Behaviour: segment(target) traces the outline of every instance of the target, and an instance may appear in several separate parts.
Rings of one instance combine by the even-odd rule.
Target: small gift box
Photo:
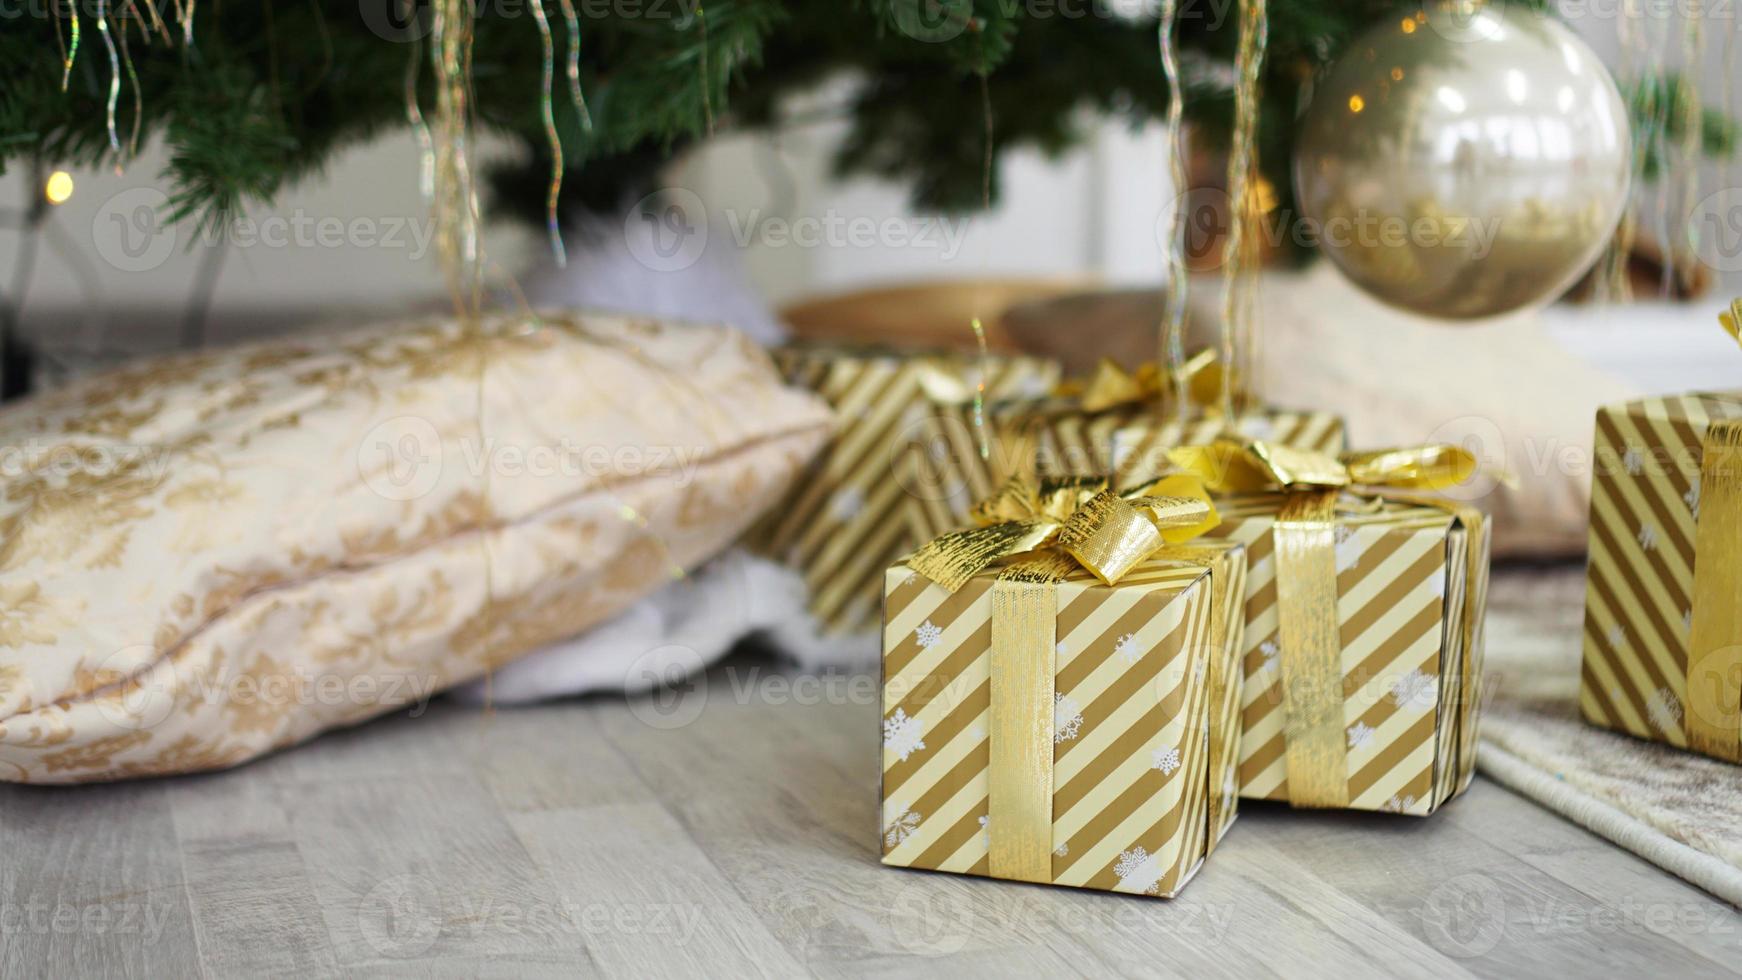
[[[1649,398],[1603,408],[1597,411],[1580,706],[1590,723],[1735,762],[1742,761],[1742,490],[1742,391]],[[1742,299],[1722,319],[1733,337],[1742,321]]]
[[[1170,451],[1171,462],[1228,495],[1217,500],[1223,522],[1205,535],[1244,544],[1251,566],[1246,589],[1242,743],[1239,754],[1240,795],[1311,807],[1390,811],[1425,816],[1466,788],[1473,774],[1488,566],[1488,534],[1480,512],[1462,504],[1414,494],[1459,484],[1474,471],[1474,460],[1462,450],[1443,446],[1330,456],[1259,443],[1227,441]]]
[[[1061,395],[991,404],[977,419],[970,405],[941,406],[921,421],[902,483],[908,487],[907,518],[917,540],[928,540],[966,521],[968,507],[1012,475],[1060,476],[1111,473],[1122,482],[1135,482],[1165,471],[1165,450],[1173,446],[1203,444],[1227,433],[1332,454],[1345,446],[1344,422],[1332,413],[1260,407],[1229,419],[1195,401],[1186,417],[1159,414],[1162,375],[1152,363],[1132,374],[1105,360],[1087,385],[1061,385]],[[1185,368],[1193,376],[1201,375],[1210,358],[1201,354]],[[1201,383],[1196,398],[1207,397]]]
[[[1172,896],[1189,880],[1231,824],[1237,801],[1234,758],[1239,738],[1238,673],[1245,554],[1234,542],[1185,542],[1215,522],[1215,513],[1197,480],[1176,478],[1120,495],[1092,477],[1010,482],[976,510],[979,526],[941,536],[889,571],[884,582],[882,861],[892,865],[1138,894]]]
[[[919,354],[863,348],[800,345],[774,351],[775,361],[790,382],[816,390],[837,413],[837,433],[785,498],[747,539],[754,548],[798,568],[806,579],[812,613],[831,633],[869,631],[876,625],[880,584],[884,570],[918,543],[903,518],[909,493],[899,477],[923,421],[937,411],[971,410],[977,399],[1031,397],[1048,391],[1058,381],[1058,366],[1050,361],[1026,356]]]

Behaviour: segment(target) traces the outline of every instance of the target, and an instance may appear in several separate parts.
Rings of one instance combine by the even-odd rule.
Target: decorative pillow
[[[732,329],[607,316],[563,314],[486,323],[482,332],[427,319],[319,339],[306,336],[141,363],[0,411],[0,779],[48,784],[218,769],[406,705],[599,622],[721,549],[779,495],[829,433],[829,409],[810,395],[784,387],[765,355]]]

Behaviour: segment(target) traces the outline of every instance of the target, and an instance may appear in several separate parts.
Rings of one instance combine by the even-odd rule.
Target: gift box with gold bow
[[[884,596],[882,850],[884,864],[1130,893],[1173,896],[1217,844],[1235,816],[1244,549],[1199,537],[1217,518],[1198,480],[1174,477],[1116,495],[1099,478],[1013,479],[975,509],[975,526],[941,536],[887,572]]]
[[[1580,703],[1583,716],[1591,723],[1734,762],[1742,762],[1742,391],[1649,398],[1603,408],[1597,411]],[[1733,338],[1742,324],[1742,299],[1721,317]]]
[[[1127,482],[1161,473],[1167,447],[1203,443],[1228,433],[1334,454],[1345,447],[1344,422],[1335,414],[1261,406],[1238,414],[1231,422],[1212,407],[1220,380],[1213,350],[1204,350],[1171,376],[1150,362],[1132,374],[1106,360],[1086,383],[1065,382],[1046,398],[999,402],[987,406],[977,423],[971,405],[941,406],[921,422],[902,482],[908,489],[907,518],[918,540],[928,540],[965,522],[969,507],[1014,474],[1053,476],[1111,473]],[[1184,416],[1161,406],[1178,383],[1190,407]]]
[[[754,548],[800,569],[808,585],[811,611],[830,632],[871,631],[876,625],[883,570],[918,543],[903,518],[909,495],[899,475],[910,468],[904,463],[925,420],[939,411],[971,410],[977,399],[1033,397],[1049,390],[1058,381],[1058,365],[1045,359],[1007,355],[918,354],[866,348],[798,345],[774,351],[775,360],[790,382],[818,391],[837,412],[837,434],[748,540]]]
[[[1488,535],[1480,510],[1421,493],[1461,485],[1474,473],[1475,461],[1460,448],[1435,446],[1331,456],[1262,443],[1225,440],[1168,451],[1175,469],[1201,476],[1215,492],[1222,522],[1205,537],[1239,542],[1248,550],[1242,702],[1244,729],[1239,756],[1240,795],[1310,807],[1392,811],[1425,816],[1466,787],[1473,773],[1488,565]]]

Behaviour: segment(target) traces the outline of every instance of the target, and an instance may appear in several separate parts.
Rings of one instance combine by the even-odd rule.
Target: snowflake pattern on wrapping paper
[[[1133,634],[1125,633],[1117,639],[1114,651],[1126,665],[1135,664],[1142,654]]]
[[[1626,629],[1618,623],[1610,626],[1605,634],[1605,638],[1612,648],[1619,650],[1623,649],[1626,638]]]
[[[1063,640],[1059,640],[1055,645],[1055,656],[1061,659],[1067,657],[1068,653],[1066,645]]]
[[[1362,549],[1358,547],[1359,543],[1354,527],[1346,525],[1338,525],[1335,530],[1335,556],[1336,568],[1339,573],[1349,570],[1358,564]]]
[[[1659,689],[1647,698],[1646,705],[1648,718],[1652,726],[1665,733],[1679,726],[1683,715],[1681,702],[1674,692],[1666,686]]]
[[[1622,455],[1622,464],[1626,472],[1630,475],[1640,475],[1643,470],[1643,456],[1638,448],[1629,446]]]
[[[1648,552],[1656,550],[1660,535],[1658,529],[1654,526],[1648,524],[1641,527],[1637,539],[1641,549]]]
[[[1700,484],[1695,482],[1683,496],[1683,500],[1689,508],[1693,519],[1697,524],[1700,512]]]
[[[923,740],[924,722],[920,719],[906,715],[904,709],[897,708],[894,714],[883,721],[883,745],[885,750],[895,753],[901,762],[906,762],[912,753],[927,748]]]
[[[983,815],[978,818],[978,823],[981,829],[980,835],[982,843],[989,847],[989,816]]]
[[[1395,795],[1380,806],[1381,810],[1386,812],[1405,813],[1414,809],[1416,802],[1414,795],[1405,795],[1399,796]]]
[[[918,813],[904,807],[899,814],[891,823],[885,834],[885,846],[892,848],[900,844],[917,832],[921,817]]]
[[[866,504],[865,492],[856,487],[845,487],[834,493],[829,505],[831,515],[838,521],[850,521],[862,513]]]
[[[1060,693],[1055,693],[1054,726],[1054,741],[1057,743],[1076,738],[1083,722],[1080,705],[1073,699]]]
[[[1274,671],[1279,665],[1280,648],[1276,640],[1265,640],[1259,648],[1263,658],[1263,662],[1260,669],[1266,672]]]
[[[943,630],[928,619],[916,628],[914,636],[917,644],[924,649],[928,649],[940,641]]]
[[[1685,609],[1682,618],[1683,633],[1691,633],[1691,627],[1692,613],[1691,609]]]
[[[1068,856],[1069,852],[1069,848],[1068,843],[1061,843],[1053,850],[1053,856],[1062,858]]]
[[[1170,775],[1179,768],[1181,762],[1178,747],[1168,746],[1155,749],[1152,754],[1152,768],[1161,771],[1164,776]]]
[[[1114,872],[1123,885],[1146,894],[1155,894],[1158,889],[1161,871],[1158,861],[1141,846],[1137,846],[1128,851],[1122,852],[1115,865]]]
[[[1418,669],[1413,669],[1393,679],[1390,696],[1398,707],[1419,710],[1429,710],[1437,706],[1439,694],[1439,679]]]
[[[1363,722],[1358,721],[1347,729],[1348,749],[1361,749],[1368,745],[1375,735],[1375,729]]]

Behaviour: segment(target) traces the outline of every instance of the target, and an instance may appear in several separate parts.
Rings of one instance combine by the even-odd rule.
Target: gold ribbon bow
[[[1742,761],[1742,419],[1711,419],[1703,442],[1695,530],[1694,594],[1686,666],[1686,722],[1689,747],[1705,754],[1735,762]],[[1719,319],[1731,337],[1742,343],[1742,299],[1736,299]]]
[[[1174,370],[1165,374],[1156,361],[1146,362],[1134,372],[1128,372],[1113,360],[1102,358],[1089,382],[1065,382],[1058,387],[1057,394],[1077,397],[1084,412],[1096,413],[1119,407],[1164,399],[1180,381],[1185,383],[1191,403],[1201,406],[1214,405],[1219,397],[1222,370],[1214,348],[1205,348]]]
[[[1199,479],[1177,474],[1124,492],[1111,491],[1105,478],[1012,479],[973,509],[974,527],[943,534],[907,558],[911,569],[952,591],[999,560],[1018,558],[1000,570],[991,591],[989,817],[989,870],[992,876],[1045,883],[1052,882],[1053,717],[1056,667],[1057,584],[1080,566],[1109,586],[1169,544],[1180,544],[1215,527],[1220,519]],[[1213,731],[1212,742],[1226,736]]]
[[[1224,439],[1207,445],[1179,447],[1168,452],[1170,463],[1220,493],[1279,492],[1287,495],[1273,528],[1278,628],[1286,726],[1287,793],[1293,806],[1340,808],[1349,805],[1335,539],[1336,506],[1343,491],[1356,487],[1373,496],[1441,507],[1463,522],[1473,535],[1465,572],[1473,584],[1485,555],[1477,546],[1483,514],[1473,507],[1446,500],[1411,496],[1409,492],[1440,490],[1460,483],[1476,472],[1477,462],[1467,450],[1451,445],[1429,445],[1331,455],[1261,442]],[[1474,642],[1480,610],[1468,608],[1461,621],[1465,646],[1464,707],[1475,705]],[[1476,602],[1475,589],[1466,589],[1466,602]]]

